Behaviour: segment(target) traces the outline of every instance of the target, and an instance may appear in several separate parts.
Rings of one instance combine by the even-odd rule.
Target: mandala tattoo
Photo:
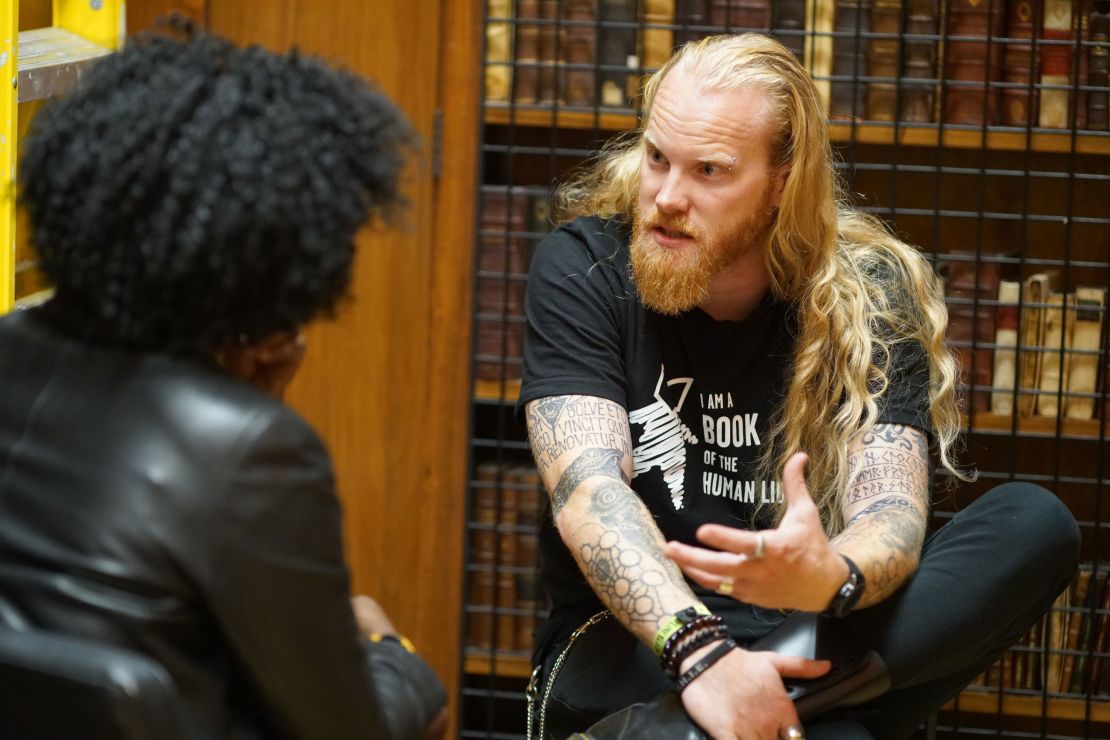
[[[551,493],[553,517],[559,517],[573,494],[586,497],[586,510],[566,514],[559,525],[572,528],[564,534],[584,574],[597,594],[625,625],[644,622],[656,628],[668,613],[664,606],[674,589],[690,592],[679,568],[662,553],[665,543],[649,511],[631,489],[622,464],[633,455],[626,408],[614,402],[590,396],[560,396],[529,403],[526,408],[530,444],[540,472],[545,475],[560,471],[559,478]]]
[[[645,507],[627,486],[615,482],[603,484],[593,491],[588,509],[595,522],[601,525],[600,536],[590,537],[591,541],[579,547],[579,556],[583,572],[599,596],[623,623],[645,622],[653,626],[666,616],[662,591],[665,586],[687,588],[681,572],[662,552],[663,541]]]
[[[623,454],[621,450],[609,448],[605,449],[587,449],[567,467],[552,494],[552,514],[556,517],[566,504],[570,496],[585,479],[600,475],[614,478],[625,482],[629,480],[621,467]]]

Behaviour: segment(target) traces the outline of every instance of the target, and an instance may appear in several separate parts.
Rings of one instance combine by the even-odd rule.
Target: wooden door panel
[[[406,172],[407,213],[398,229],[370,228],[361,234],[351,300],[335,321],[311,327],[306,364],[291,389],[290,401],[320,431],[332,452],[345,511],[347,546],[356,590],[380,599],[400,629],[410,635],[454,695],[458,664],[465,473],[471,219],[468,211],[445,249],[440,247],[434,230],[437,203],[445,202],[433,176],[431,151],[439,93],[441,0],[206,0],[207,27],[240,43],[258,43],[281,51],[295,46],[372,79],[401,107],[423,141]],[[474,197],[457,186],[448,198],[456,212],[467,211],[461,200]]]

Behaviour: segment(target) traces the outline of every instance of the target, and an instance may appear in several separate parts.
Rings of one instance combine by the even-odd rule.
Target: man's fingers
[[[713,590],[720,590],[722,582],[727,579],[719,575],[705,571],[692,566],[680,566],[687,577],[704,587]]]
[[[781,655],[774,653],[769,653],[772,664],[781,676],[795,678],[815,678],[823,675],[831,669],[831,662],[827,660],[815,660],[792,656]]]
[[[731,573],[745,560],[743,556],[730,552],[718,552],[677,542],[673,541],[666,543],[664,553],[684,569],[691,567],[722,574]]]
[[[760,533],[748,530],[714,524],[707,524],[698,528],[696,535],[699,541],[709,546],[738,555],[743,555],[749,558],[755,555],[758,549]],[[768,543],[766,537],[771,531],[763,532],[765,551]]]

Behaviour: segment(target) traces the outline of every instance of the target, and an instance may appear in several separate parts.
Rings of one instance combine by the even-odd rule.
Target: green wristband
[[[709,615],[711,611],[703,604],[699,603],[675,613],[657,632],[652,643],[652,648],[655,654],[661,657],[665,644],[669,638],[686,624],[699,616]]]

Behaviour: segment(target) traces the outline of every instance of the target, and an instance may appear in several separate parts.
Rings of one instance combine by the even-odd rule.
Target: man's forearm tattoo
[[[924,435],[911,427],[884,424],[875,426],[862,440],[863,448],[853,451],[849,457],[849,475],[845,495],[845,505],[850,506],[870,502],[865,508],[854,515],[835,541],[840,545],[856,541],[877,547],[874,558],[859,564],[865,571],[868,583],[865,601],[873,603],[895,591],[916,566],[924,536],[928,507],[928,448]]]
[[[904,498],[891,496],[872,504],[849,521],[847,527],[851,528],[855,523],[866,519],[873,524],[881,542],[888,547],[908,555],[918,555],[924,532],[924,521],[918,508],[910,501]]]
[[[567,467],[552,493],[552,515],[556,517],[566,504],[570,496],[582,482],[591,477],[600,475],[615,478],[627,483],[628,479],[621,467],[623,453],[620,449],[605,448],[601,449],[588,449],[583,452]]]
[[[872,603],[882,600],[894,592],[913,571],[919,556],[925,528],[924,517],[912,502],[897,496],[877,502],[851,520],[849,527],[836,538],[835,543],[842,547],[854,541],[880,544],[887,548],[887,555],[874,558],[868,562],[857,563],[864,571],[867,580],[866,601]]]
[[[918,499],[927,496],[928,456],[927,445],[923,435],[913,428],[900,425],[877,425],[861,439],[864,447],[851,453],[849,457],[848,481],[845,504],[849,505],[880,496],[898,495]]]
[[[530,444],[538,467],[542,473],[552,466],[567,451],[583,448],[617,449],[631,458],[631,445],[626,411],[620,404],[600,398],[581,396],[562,396],[545,398],[527,405],[526,410]]]
[[[862,511],[858,513],[847,523],[848,529],[854,524],[870,515],[883,511],[894,509],[899,509],[906,510],[910,512],[916,512],[917,510],[913,503],[905,498],[892,496],[879,501],[872,504]]]
[[[530,403],[526,408],[530,444],[539,470],[550,480],[552,471],[562,471],[551,492],[552,513],[588,582],[605,604],[627,627],[642,622],[654,630],[673,608],[675,588],[688,595],[690,590],[677,566],[663,554],[664,541],[649,511],[631,488],[622,464],[631,460],[632,450],[626,409],[618,403],[589,396],[561,396]],[[576,505],[567,509],[573,495]]]
[[[666,616],[662,591],[666,587],[688,589],[678,567],[663,554],[663,540],[644,505],[627,486],[614,481],[600,485],[592,491],[588,508],[592,521],[580,528],[580,533],[587,541],[579,547],[578,554],[583,573],[595,591],[622,623],[629,625],[640,621],[654,627]]]

